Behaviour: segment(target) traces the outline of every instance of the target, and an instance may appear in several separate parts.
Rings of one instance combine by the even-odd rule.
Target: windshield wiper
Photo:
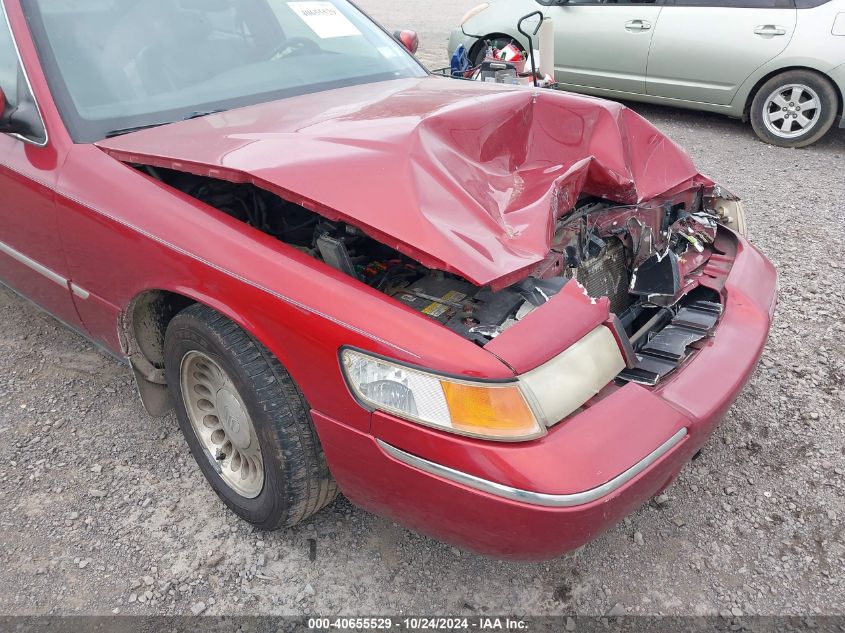
[[[224,109],[214,109],[216,110],[191,111],[179,119],[174,121],[147,124],[117,129],[107,132],[104,138],[111,138],[143,130],[170,124],[179,121],[185,121],[202,117],[226,111]]]
[[[164,122],[162,123],[155,123],[116,129],[108,132],[105,134],[105,138],[111,138],[155,127],[157,127],[168,124]]]
[[[188,120],[202,117],[226,111],[225,109],[213,109],[215,110],[193,111],[182,117],[180,120]]]

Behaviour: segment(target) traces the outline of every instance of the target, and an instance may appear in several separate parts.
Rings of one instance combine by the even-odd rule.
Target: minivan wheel
[[[336,485],[330,474],[303,395],[282,365],[261,345],[235,324],[211,309],[197,304],[188,308],[173,318],[167,329],[165,340],[165,370],[168,386],[180,426],[192,453],[204,475],[220,498],[239,516],[261,529],[269,530],[295,525],[328,504],[337,494]]]
[[[809,71],[796,70],[783,73],[764,83],[757,92],[751,106],[750,116],[753,129],[762,140],[777,146],[795,148],[808,146],[820,140],[830,129],[835,122],[838,110],[838,96],[830,82],[819,74]]]

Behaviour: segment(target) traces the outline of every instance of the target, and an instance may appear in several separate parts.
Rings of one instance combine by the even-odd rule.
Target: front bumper
[[[548,559],[578,547],[607,530],[673,481],[686,462],[706,441],[752,373],[765,343],[774,310],[777,280],[775,269],[754,247],[738,237],[734,261],[724,285],[724,313],[715,337],[668,380],[654,389],[629,384],[552,428],[546,437],[527,443],[501,444],[448,435],[375,412],[369,433],[360,432],[316,412],[312,413],[332,472],[343,492],[355,504],[445,541],[501,558]]]

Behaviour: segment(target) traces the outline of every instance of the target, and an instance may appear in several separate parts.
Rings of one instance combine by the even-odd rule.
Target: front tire
[[[165,369],[168,386],[180,426],[192,453],[204,475],[220,498],[238,515],[260,529],[269,530],[292,526],[307,518],[332,501],[338,492],[330,474],[303,395],[282,365],[261,345],[235,324],[211,309],[197,304],[178,314],[169,324],[165,339]]]
[[[772,78],[761,86],[752,102],[750,116],[753,128],[760,139],[775,146],[795,148],[806,147],[820,140],[832,127],[837,117],[839,102],[835,88],[825,77],[812,71],[796,70],[785,72]]]

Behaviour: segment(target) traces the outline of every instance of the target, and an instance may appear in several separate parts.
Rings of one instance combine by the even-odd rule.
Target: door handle
[[[625,29],[631,32],[639,32],[649,30],[652,28],[652,24],[649,21],[637,19],[636,20],[632,20],[625,23]]]
[[[756,35],[773,37],[771,36],[781,36],[786,34],[787,30],[786,28],[774,25],[763,25],[755,28],[754,32]]]

